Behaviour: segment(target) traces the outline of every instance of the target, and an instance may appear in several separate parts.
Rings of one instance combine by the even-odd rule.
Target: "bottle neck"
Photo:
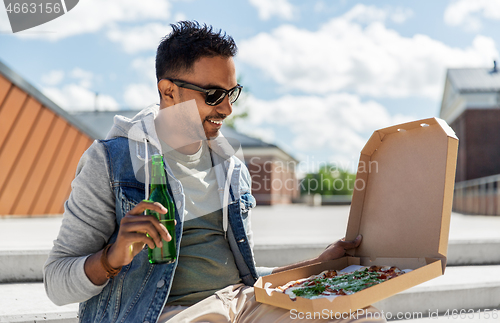
[[[152,162],[151,177],[151,186],[152,188],[157,185],[166,185],[167,182],[165,173],[164,164],[162,159],[161,156],[153,156]]]

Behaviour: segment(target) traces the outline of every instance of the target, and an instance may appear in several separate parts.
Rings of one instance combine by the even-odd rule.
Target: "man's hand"
[[[153,216],[143,214],[146,209],[152,210],[162,214],[167,214],[167,209],[159,203],[143,200],[138,204],[123,217],[120,223],[120,227],[116,241],[111,247],[108,253],[108,262],[114,269],[129,264],[136,255],[143,249],[146,244],[152,249],[157,246],[162,248],[162,238],[166,241],[170,241],[172,238],[166,228]]]
[[[320,262],[336,259],[343,257],[348,249],[352,249],[357,247],[361,244],[362,236],[358,235],[356,239],[351,241],[345,241],[345,237],[328,246],[317,259]]]
[[[124,216],[120,223],[119,231],[115,242],[108,251],[108,263],[114,268],[118,268],[129,264],[138,253],[143,249],[146,244],[151,248],[162,247],[162,238],[166,241],[170,241],[172,238],[165,227],[154,216],[142,215],[146,209],[152,210],[162,214],[167,214],[167,209],[159,203],[144,200],[138,204]],[[84,266],[85,272],[89,279],[96,285],[103,285],[107,280],[105,270],[100,262],[100,258],[102,254],[102,250],[87,258]]]

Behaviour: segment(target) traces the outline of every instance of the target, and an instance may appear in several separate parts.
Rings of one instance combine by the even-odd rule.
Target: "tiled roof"
[[[96,139],[104,139],[111,128],[113,124],[113,119],[115,115],[121,115],[130,118],[134,117],[140,110],[120,110],[118,111],[85,111],[71,112],[72,116],[79,120],[88,127],[92,129],[97,135]]]

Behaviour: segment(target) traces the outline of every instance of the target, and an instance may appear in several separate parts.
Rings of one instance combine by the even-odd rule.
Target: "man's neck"
[[[188,155],[194,154],[201,148],[202,142],[201,140],[197,140],[188,136],[182,131],[178,130],[174,130],[176,125],[169,125],[169,123],[173,121],[166,118],[161,119],[155,118],[155,128],[158,138],[172,148],[183,154]]]
[[[168,145],[173,148],[180,153],[184,154],[185,155],[192,155],[199,151],[200,147],[201,148],[202,143],[201,141],[180,147],[175,147],[175,143],[172,143],[166,142],[167,144]],[[174,144],[174,146],[171,145]]]

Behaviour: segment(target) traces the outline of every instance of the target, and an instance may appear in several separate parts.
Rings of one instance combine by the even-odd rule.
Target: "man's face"
[[[231,89],[237,85],[234,62],[232,58],[226,58],[218,56],[216,57],[204,57],[198,60],[194,63],[192,71],[180,75],[178,79],[191,83],[206,89],[214,88]],[[182,102],[195,99],[196,103],[206,138],[210,139],[216,137],[222,125],[222,121],[232,113],[232,106],[227,95],[221,103],[215,106],[210,106],[205,103],[205,94],[191,89],[179,88],[180,98]]]

